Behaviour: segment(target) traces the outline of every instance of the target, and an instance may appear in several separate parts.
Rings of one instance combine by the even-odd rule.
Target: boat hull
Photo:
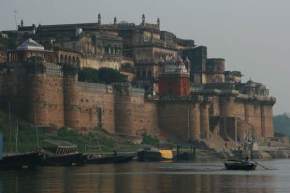
[[[32,152],[30,153],[16,154],[4,156],[0,161],[0,170],[23,169],[30,168],[34,168],[40,165],[41,163],[41,155],[37,152]]]
[[[229,170],[255,170],[257,166],[254,162],[237,161],[228,161],[230,162],[225,162],[224,164],[226,169]]]
[[[77,166],[84,165],[86,160],[84,156],[80,153],[74,153],[76,154],[71,154],[57,155],[53,155],[47,156],[49,155],[44,155],[43,159],[41,163],[42,166]]]
[[[162,161],[162,157],[160,152],[156,151],[140,151],[137,153],[137,157],[138,161],[152,162],[157,161]]]

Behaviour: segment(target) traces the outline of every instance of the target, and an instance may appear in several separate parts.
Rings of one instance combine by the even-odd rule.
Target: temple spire
[[[99,12],[98,17],[98,24],[101,24],[101,14]]]
[[[145,14],[142,14],[142,25],[145,25]]]
[[[157,26],[160,27],[160,18],[157,18]]]

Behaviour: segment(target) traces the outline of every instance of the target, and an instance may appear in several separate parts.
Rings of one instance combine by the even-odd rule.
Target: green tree
[[[110,84],[116,82],[125,82],[127,81],[127,77],[118,71],[114,69],[108,68],[101,68],[97,70],[96,69],[88,68],[84,68],[80,70],[78,76],[79,74],[79,81],[97,83],[101,83]]]

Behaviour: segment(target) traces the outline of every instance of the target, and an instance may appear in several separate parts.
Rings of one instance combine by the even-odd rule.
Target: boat
[[[257,166],[258,165],[254,162],[246,159],[247,160],[227,160],[224,164],[226,169],[229,170],[255,170]]]
[[[150,161],[148,162],[161,161],[171,160],[173,159],[173,155],[172,150],[165,149],[161,150],[160,150],[156,148],[144,148],[144,149],[138,152],[137,153],[137,157],[138,161]]]
[[[0,170],[14,170],[23,169],[34,168],[40,165],[41,160],[41,156],[38,151],[33,152],[19,153],[12,153],[4,154],[3,151],[4,143],[3,136],[0,132]]]
[[[41,164],[43,166],[75,166],[84,165],[86,160],[85,156],[77,150],[77,146],[68,142],[64,141],[54,140],[47,140],[45,141],[47,145],[43,148],[42,152],[43,156]]]
[[[127,163],[131,161],[132,161],[135,156],[136,155],[130,154],[125,154],[121,155],[115,154],[111,155],[97,154],[90,154],[86,155],[86,163],[89,164],[112,164]]]
[[[16,169],[14,170],[20,169],[24,169],[35,168],[40,165],[41,161],[41,155],[38,153],[40,152],[30,152],[26,153],[16,153],[4,155],[0,161],[0,170],[11,170]]]
[[[191,161],[195,159],[196,151],[196,149],[194,145],[192,144],[178,144],[176,147],[176,155],[174,156],[174,160],[178,162]]]

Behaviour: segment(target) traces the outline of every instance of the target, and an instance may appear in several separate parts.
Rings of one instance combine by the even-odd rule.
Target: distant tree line
[[[282,114],[280,115],[274,116],[273,121],[275,132],[276,133],[282,134],[285,135],[290,136],[290,119],[288,115],[286,114]]]
[[[117,70],[109,68],[101,68],[97,70],[98,69],[88,68],[84,68],[79,71],[78,76],[79,81],[86,82],[97,83],[101,83],[110,84],[116,82],[126,82],[128,77],[122,74]]]

